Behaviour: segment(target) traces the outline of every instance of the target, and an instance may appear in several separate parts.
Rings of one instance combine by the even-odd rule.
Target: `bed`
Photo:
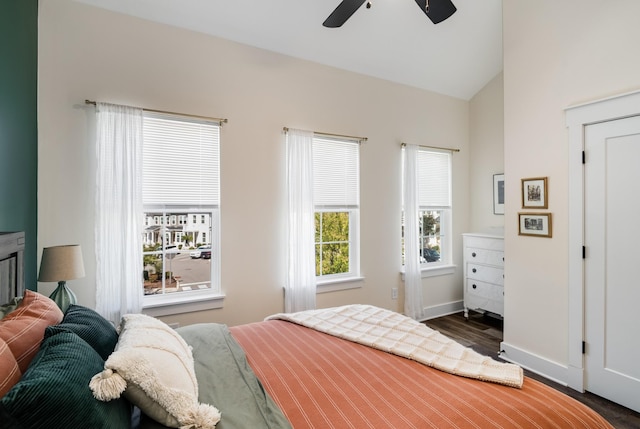
[[[143,315],[126,315],[118,331],[92,309],[73,304],[63,315],[46,296],[25,290],[25,296],[1,307],[0,336],[7,343],[5,327],[29,313],[39,327],[32,344],[18,366],[19,377],[13,376],[13,384],[0,395],[0,427],[5,428],[117,428],[138,427],[146,429],[168,427],[230,429],[371,428],[613,428],[602,417],[581,403],[535,380],[523,376],[518,386],[518,368],[507,367],[504,382],[491,378],[505,369],[494,361],[475,361],[470,365],[452,365],[451,355],[459,353],[467,363],[478,357],[456,344],[446,344],[456,353],[435,351],[439,358],[424,364],[414,349],[402,358],[402,350],[384,351],[390,341],[371,342],[374,329],[344,328],[344,323],[325,329],[324,324],[333,322],[347,311],[354,314],[354,307],[405,322],[401,315],[371,306],[349,306],[322,310],[307,320],[321,320],[321,324],[306,323],[308,312],[275,315],[262,322],[230,327],[213,323],[190,325],[173,330],[160,321]],[[164,353],[161,349],[172,342],[187,346],[178,353],[172,351],[167,359],[183,359],[178,361],[156,361],[139,382],[116,365],[116,357],[130,349],[126,339],[132,339],[146,351],[133,357],[135,365]],[[192,403],[185,404],[173,387],[164,402],[153,395],[166,386],[144,384],[150,379],[164,376],[167,384],[188,383],[191,374],[198,389]],[[189,410],[189,415],[170,424],[156,417],[149,405],[134,398],[133,385],[141,389],[162,408],[177,408],[176,415]],[[94,383],[111,386],[122,379],[126,381],[117,394],[99,400]],[[359,330],[364,341],[355,341],[348,334]],[[183,377],[174,372],[191,366]],[[440,370],[450,368],[454,374]]]
[[[258,377],[295,428],[464,428],[568,428],[609,428],[600,416],[576,401],[532,379],[526,379],[521,389],[449,374],[414,361],[322,333],[285,321],[272,321],[232,328],[232,334],[244,349]]]

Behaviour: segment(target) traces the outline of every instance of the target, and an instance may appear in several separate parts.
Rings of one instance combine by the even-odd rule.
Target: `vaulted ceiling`
[[[467,100],[471,98],[502,70],[502,0],[453,0],[457,10],[449,19],[434,25],[420,9],[414,0],[372,0],[370,8],[360,7],[341,28],[323,28],[322,23],[341,1],[334,0],[75,0],[88,4],[158,22],[193,30],[291,56]]]

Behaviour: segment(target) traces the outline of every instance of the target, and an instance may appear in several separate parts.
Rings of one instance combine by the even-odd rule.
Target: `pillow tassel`
[[[125,379],[117,373],[115,373],[110,369],[105,369],[105,370],[93,376],[89,384],[89,386],[92,391],[95,398],[101,401],[109,401],[120,397],[127,387],[127,383]]]
[[[220,421],[221,415],[218,409],[213,406],[208,404],[200,403],[192,413],[189,420],[184,422],[185,424],[179,427],[182,429],[215,429],[217,423]]]

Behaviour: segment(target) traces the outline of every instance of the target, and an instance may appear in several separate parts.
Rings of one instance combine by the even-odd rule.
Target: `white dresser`
[[[473,310],[490,312],[504,317],[504,240],[502,236],[498,235],[479,233],[464,233],[463,237],[464,257],[464,316],[468,319],[468,311]]]

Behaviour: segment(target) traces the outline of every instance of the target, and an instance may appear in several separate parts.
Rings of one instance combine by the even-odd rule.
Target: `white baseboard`
[[[564,386],[568,386],[581,392],[581,383],[576,382],[575,378],[581,378],[579,374],[574,374],[570,368],[512,345],[503,341],[500,345],[500,358],[519,365],[523,368]],[[424,308],[425,317],[420,321],[423,321],[456,313],[464,310],[463,301],[455,301]]]
[[[463,301],[455,301],[452,302],[441,304],[435,306],[425,307],[423,310],[425,316],[421,321],[427,320],[452,314],[463,311]]]
[[[549,360],[504,342],[501,342],[500,349],[501,351],[499,355],[502,359],[519,365],[523,368],[565,386],[569,386],[569,371],[568,367]]]

